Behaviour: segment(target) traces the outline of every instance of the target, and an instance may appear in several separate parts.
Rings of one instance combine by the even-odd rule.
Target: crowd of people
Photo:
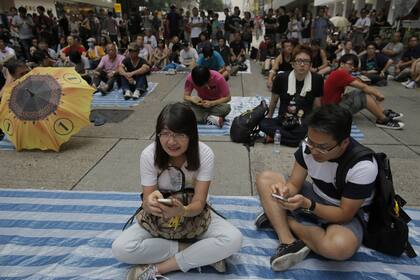
[[[309,11],[303,16],[299,10],[269,9],[264,17],[254,17],[247,11],[242,18],[239,7],[224,10],[225,20],[219,22],[219,13],[192,8],[191,13],[172,5],[166,15],[145,9],[140,16],[117,18],[101,9],[99,16],[90,11],[87,15],[64,15],[57,19],[40,5],[32,16],[23,6],[0,16],[0,87],[23,76],[34,67],[73,67],[87,82],[104,95],[119,87],[125,99],[138,99],[148,91],[147,76],[154,71],[164,71],[171,74],[181,71],[190,72],[185,79],[183,102],[167,105],[158,117],[155,141],[142,152],[140,163],[143,198],[142,215],[137,222],[113,242],[113,254],[122,262],[142,265],[132,268],[127,279],[151,279],[174,270],[187,271],[195,267],[211,265],[221,272],[226,271],[223,260],[239,250],[242,242],[241,232],[216,213],[206,214],[202,230],[196,234],[194,243],[167,238],[151,223],[158,222],[177,228],[186,220],[192,223],[208,209],[207,194],[213,176],[214,154],[208,146],[198,141],[197,123],[210,123],[221,128],[231,109],[229,77],[246,68],[246,59],[254,59],[260,62],[263,74],[267,76],[267,86],[272,92],[267,117],[258,125],[265,134],[264,142],[271,143],[277,130],[282,133],[281,144],[300,147],[295,154],[295,162],[290,178],[268,171],[259,175],[256,183],[264,211],[255,222],[258,228],[273,226],[281,242],[270,262],[273,270],[283,271],[303,259],[311,250],[329,259],[342,260],[350,258],[360,246],[363,238],[363,223],[356,216],[367,217],[361,208],[371,202],[377,170],[376,160],[372,157],[363,159],[350,170],[342,194],[334,188],[334,175],[341,157],[359,144],[350,137],[352,115],[366,108],[376,119],[376,126],[389,129],[403,129],[402,114],[383,107],[384,96],[378,88],[395,78],[408,88],[415,88],[420,81],[420,47],[417,36],[408,36],[408,43],[404,45],[401,32],[395,32],[388,43],[381,39],[379,29],[386,24],[382,15],[362,10],[359,18],[352,14],[350,30],[338,30],[331,23],[324,7],[314,19]],[[312,213],[312,227],[302,224],[298,209]],[[258,48],[253,47],[253,38],[264,37]],[[272,193],[282,196],[283,200],[273,200]],[[174,194],[185,194],[182,203]],[[309,174],[314,185],[304,181]],[[183,189],[192,190],[192,196],[187,196]]]

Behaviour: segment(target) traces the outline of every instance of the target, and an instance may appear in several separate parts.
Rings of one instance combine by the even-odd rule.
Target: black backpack
[[[264,119],[268,112],[268,106],[265,100],[262,100],[260,104],[251,110],[249,110],[234,118],[230,130],[230,136],[233,142],[242,143],[252,145],[258,136],[259,131],[259,122]]]
[[[336,174],[336,185],[339,190],[342,191],[347,173],[361,158],[370,155],[374,156],[378,165],[378,174],[376,180],[375,194],[371,205],[367,206],[366,210],[370,214],[368,223],[364,227],[363,244],[367,247],[389,255],[400,256],[405,252],[411,259],[417,256],[408,240],[408,224],[412,220],[402,208],[407,203],[404,199],[395,193],[389,159],[385,153],[376,153],[372,150],[359,144],[354,147],[350,154],[344,158],[342,163],[338,166]]]

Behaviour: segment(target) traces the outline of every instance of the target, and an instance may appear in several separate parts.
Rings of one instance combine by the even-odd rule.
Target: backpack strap
[[[335,184],[336,182],[336,187],[340,194],[343,192],[346,177],[349,170],[350,169],[362,158],[368,155],[375,155],[374,151],[366,147],[359,144],[357,144],[348,155],[344,157],[341,164],[339,164],[336,173]]]

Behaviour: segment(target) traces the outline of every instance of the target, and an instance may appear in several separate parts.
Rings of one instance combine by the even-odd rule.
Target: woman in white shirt
[[[178,223],[181,218],[181,228],[184,218],[199,216],[206,208],[208,192],[213,175],[214,155],[211,149],[205,144],[198,141],[198,135],[196,119],[192,110],[183,103],[176,103],[165,106],[157,119],[156,132],[156,140],[143,150],[140,159],[140,170],[141,184],[143,188],[143,208],[146,213],[166,219],[169,225],[174,218]],[[179,240],[156,237],[141,224],[136,223],[126,230],[114,241],[112,248],[114,256],[120,261],[131,264],[140,264],[130,269],[127,279],[153,279],[169,272],[179,270],[186,272],[193,268],[210,265],[220,272],[225,272],[225,266],[223,260],[239,250],[242,242],[242,236],[239,230],[212,211],[208,228],[192,242],[184,243]],[[165,193],[174,193],[181,190],[180,181],[186,189],[193,190],[193,197],[186,205],[172,195],[171,200],[172,206],[167,206],[157,199],[163,199]]]

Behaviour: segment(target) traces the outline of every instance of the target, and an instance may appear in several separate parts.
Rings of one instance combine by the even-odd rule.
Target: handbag
[[[156,216],[145,211],[143,207],[141,206],[132,217],[128,220],[123,229],[124,230],[128,224],[133,222],[134,218],[136,218],[137,222],[153,236],[155,237],[159,237],[171,240],[192,240],[206,232],[211,222],[211,208],[207,203],[206,205],[199,215],[192,217],[181,217],[165,218]],[[181,169],[171,165],[168,169],[174,170],[179,176],[179,182],[181,186],[180,190],[175,192],[166,192],[162,193],[165,198],[179,199],[185,206],[190,203],[194,195],[194,190],[185,188],[185,174]]]

